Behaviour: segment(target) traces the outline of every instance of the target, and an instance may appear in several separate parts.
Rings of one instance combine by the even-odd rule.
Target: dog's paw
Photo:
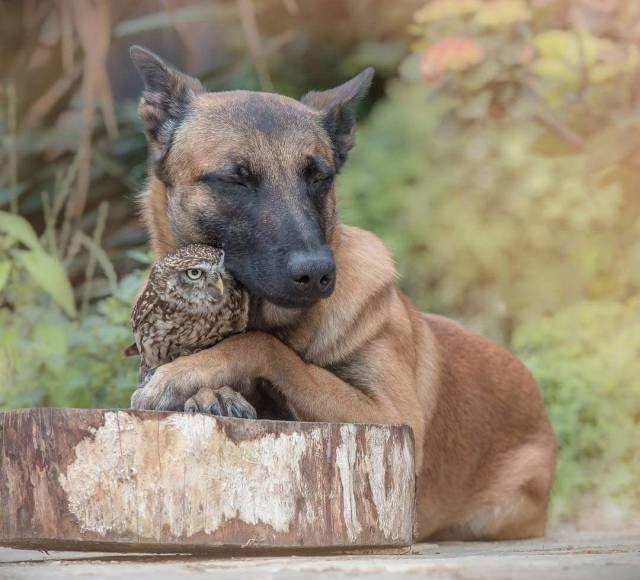
[[[257,419],[257,414],[253,406],[238,392],[227,386],[224,386],[218,389],[202,388],[185,402],[184,407],[184,411],[189,412],[201,412],[219,416],[252,419]]]
[[[181,411],[187,399],[199,390],[202,384],[202,380],[195,371],[185,372],[183,366],[176,364],[180,361],[175,361],[156,368],[153,373],[146,377],[146,381],[134,392],[131,398],[131,408],[143,410]]]

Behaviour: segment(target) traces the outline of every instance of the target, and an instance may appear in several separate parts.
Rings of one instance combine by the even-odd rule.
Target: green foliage
[[[406,27],[420,0],[393,2],[356,0],[293,2],[266,0],[241,19],[237,4],[197,2],[112,23],[113,38],[134,41],[138,32],[167,34],[196,20],[210,19],[220,32],[223,56],[203,78],[210,89],[261,88],[298,96],[309,89],[332,86],[371,64],[379,70],[371,95],[379,102],[359,129],[356,146],[338,182],[343,220],[373,230],[384,238],[396,255],[402,286],[422,308],[448,315],[518,351],[539,380],[558,438],[561,451],[553,503],[555,522],[567,522],[612,503],[630,514],[640,512],[639,399],[637,384],[640,324],[640,276],[637,247],[640,236],[640,106],[639,2],[615,2],[495,0],[429,0],[414,14],[413,51],[400,65],[401,79],[387,83],[410,46]],[[16,3],[4,22],[9,41],[20,31],[25,49],[7,51],[0,97],[0,161],[8,167],[0,176],[0,207],[11,207],[12,213],[0,212],[0,407],[60,405],[97,407],[126,405],[136,381],[135,361],[121,356],[131,339],[127,319],[132,297],[144,274],[138,269],[118,281],[117,277],[147,259],[129,248],[142,242],[130,197],[144,179],[146,148],[133,103],[115,103],[119,136],[98,113],[90,122],[82,116],[83,99],[77,98],[85,63],[102,61],[85,45],[86,54],[65,54],[62,27],[47,24],[56,18],[57,4],[38,0],[40,19],[24,19],[24,3]],[[88,176],[90,184],[83,213],[75,205]],[[258,33],[245,24],[255,15]],[[53,100],[43,108],[42,94]],[[95,26],[112,26],[108,18]]]
[[[37,235],[29,222],[21,216],[6,212],[0,212],[0,232],[9,238],[9,242],[19,242],[31,249],[40,249],[40,244]]]
[[[68,406],[87,407],[126,406],[137,381],[136,361],[124,359],[124,350],[131,341],[128,317],[134,293],[142,281],[144,271],[135,271],[117,284],[114,279],[111,296],[97,302],[90,311],[78,318],[74,293],[63,263],[57,256],[46,251],[29,222],[17,215],[0,211],[0,329],[0,408],[39,406]],[[103,270],[110,272],[110,264],[102,249],[87,245],[103,264]],[[74,237],[76,247],[84,240],[93,241],[78,231]]]
[[[640,448],[638,441],[640,414],[640,392],[637,385],[640,372],[640,304],[636,301],[628,304],[608,301],[579,303],[562,310],[553,316],[521,327],[515,334],[514,346],[533,372],[539,382],[554,425],[559,447],[559,457],[554,495],[553,513],[558,521],[572,520],[580,513],[581,518],[588,519],[594,512],[612,504],[623,508],[626,514],[621,523],[630,523],[640,504]]]
[[[17,262],[29,273],[33,281],[47,292],[63,309],[70,316],[75,316],[76,312],[75,301],[72,289],[63,268],[58,259],[42,251],[34,250],[28,251],[17,251],[13,254],[17,257]]]
[[[43,289],[64,311],[68,315],[73,317],[77,314],[72,287],[68,279],[63,265],[58,258],[44,251],[34,230],[27,220],[20,216],[0,211],[0,246],[14,261],[5,259],[0,264],[0,291],[6,286],[11,271],[21,269],[28,273],[33,283]],[[21,243],[29,248],[25,250],[17,249],[14,246]]]
[[[40,406],[103,407],[128,406],[130,396],[137,383],[136,359],[125,359],[124,350],[132,341],[128,323],[128,317],[134,293],[142,281],[143,271],[138,271],[125,277],[119,284],[115,294],[97,303],[92,312],[79,319],[71,319],[59,308],[48,302],[43,292],[26,276],[19,272],[13,275],[5,294],[11,304],[0,307],[0,408],[10,408]]]
[[[344,220],[378,232],[394,249],[402,286],[421,306],[456,318],[520,353],[539,381],[561,446],[553,506],[554,522],[565,522],[612,507],[632,515],[640,512],[640,476],[637,440],[640,429],[640,392],[636,381],[640,335],[638,302],[628,300],[640,294],[637,242],[640,237],[640,147],[637,87],[640,73],[637,47],[624,30],[623,22],[640,22],[640,4],[623,2],[605,13],[580,2],[536,3],[513,0],[433,0],[415,15],[416,52],[401,65],[403,80],[390,84],[385,101],[378,104],[358,134],[358,141],[339,183]]]
[[[539,152],[537,144],[542,131],[535,123],[523,122],[519,125],[468,126],[459,132],[438,124],[448,105],[439,95],[429,95],[422,85],[396,84],[390,91],[389,100],[373,111],[368,124],[359,131],[358,144],[339,184],[345,220],[375,230],[389,242],[396,254],[404,288],[424,307],[461,318],[478,330],[508,343],[513,327],[581,299],[628,295],[640,286],[639,270],[634,264],[632,238],[639,233],[637,220],[628,220],[620,186],[614,182],[595,182],[584,173],[585,156],[576,154],[553,158]],[[624,235],[619,226],[628,221]]]

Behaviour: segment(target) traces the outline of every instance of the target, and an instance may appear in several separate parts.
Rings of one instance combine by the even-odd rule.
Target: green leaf
[[[21,216],[0,210],[0,231],[6,234],[20,242],[26,246],[34,250],[41,249],[37,234],[27,220]]]
[[[7,260],[2,260],[4,261],[0,261],[0,291],[2,291],[7,284],[12,266],[11,262]]]
[[[29,274],[36,284],[46,291],[56,303],[60,305],[66,314],[72,317],[76,316],[77,312],[72,288],[61,262],[56,258],[41,250],[32,250],[30,251],[19,251],[15,253],[21,264]]]

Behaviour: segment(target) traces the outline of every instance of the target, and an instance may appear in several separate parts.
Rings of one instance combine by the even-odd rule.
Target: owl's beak
[[[215,285],[216,287],[220,292],[222,295],[224,292],[224,285],[223,281],[221,277],[218,277],[215,282]]]

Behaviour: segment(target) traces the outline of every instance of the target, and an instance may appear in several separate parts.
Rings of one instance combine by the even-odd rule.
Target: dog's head
[[[132,47],[131,56],[143,79],[145,86],[138,111],[144,123],[153,161],[153,178],[163,183],[166,203],[159,204],[166,216],[152,216],[150,228],[156,227],[160,220],[177,247],[196,242],[213,245],[225,250],[227,267],[253,294],[279,306],[298,308],[308,306],[332,293],[336,276],[334,260],[328,242],[336,220],[335,177],[352,145],[357,104],[369,87],[374,70],[367,69],[345,84],[327,91],[310,93],[298,101],[280,95],[247,91],[205,92],[199,81],[172,68],[155,55],[139,47]]]

